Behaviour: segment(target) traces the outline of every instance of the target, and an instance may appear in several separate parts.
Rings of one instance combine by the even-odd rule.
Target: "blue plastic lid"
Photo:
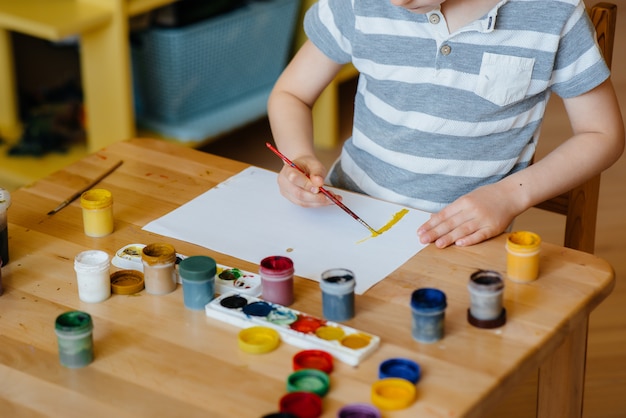
[[[421,376],[421,368],[417,363],[409,359],[401,358],[392,358],[382,362],[379,367],[379,378],[382,379],[390,377],[402,378],[415,384],[418,382]]]
[[[411,302],[411,307],[415,310],[426,313],[431,312],[436,312],[445,309],[447,305],[445,293],[440,290],[432,288],[423,288],[416,290],[412,293]]]

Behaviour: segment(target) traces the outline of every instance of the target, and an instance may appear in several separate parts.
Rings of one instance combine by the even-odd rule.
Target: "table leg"
[[[11,43],[11,36],[8,30],[0,28],[0,138],[15,140],[19,137],[21,130],[21,125],[19,120],[17,98],[15,72],[14,68],[13,49]]]
[[[552,418],[556,417],[569,418],[582,418],[583,393],[584,387],[588,324],[587,317],[571,330],[570,334],[559,348],[550,356],[540,368],[539,373],[537,418]]]
[[[87,122],[88,150],[92,152],[118,141],[132,138],[135,134],[132,88],[131,80],[128,20],[125,1],[117,0],[113,2],[101,2],[112,8],[112,20],[104,26],[85,33],[81,35],[81,66]]]

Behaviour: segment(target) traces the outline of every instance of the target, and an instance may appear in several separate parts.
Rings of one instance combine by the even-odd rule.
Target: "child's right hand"
[[[277,180],[281,194],[290,201],[298,205],[305,207],[316,207],[329,205],[333,203],[323,194],[319,192],[319,188],[323,186],[326,173],[326,169],[318,159],[312,156],[302,157],[292,161],[305,172],[308,173],[308,177],[298,170],[287,165],[283,166],[278,176]]]

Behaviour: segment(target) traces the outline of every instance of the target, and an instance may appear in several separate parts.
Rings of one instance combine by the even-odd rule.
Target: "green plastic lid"
[[[198,255],[200,256],[191,256],[186,258],[180,262],[178,267],[181,278],[185,280],[194,281],[205,281],[214,278],[216,274],[217,268],[215,260],[211,257]]]
[[[318,369],[301,369],[290,374],[287,380],[287,392],[311,392],[321,397],[325,396],[329,389],[330,381],[328,374]]]

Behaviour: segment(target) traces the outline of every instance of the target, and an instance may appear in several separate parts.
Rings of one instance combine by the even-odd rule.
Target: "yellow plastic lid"
[[[239,332],[238,339],[239,348],[243,351],[252,354],[260,354],[269,352],[275,349],[279,344],[280,340],[280,336],[278,332],[272,328],[260,326],[252,326],[254,327],[246,328]]]
[[[396,410],[405,408],[409,406],[414,402],[416,395],[416,386],[407,380],[400,378],[385,378],[379,380],[373,384],[371,393],[372,403],[379,408],[387,410]]]
[[[135,270],[120,270],[111,274],[110,278],[111,284],[111,291],[115,294],[120,294],[125,295],[139,293],[144,287],[144,278],[143,273]]]

